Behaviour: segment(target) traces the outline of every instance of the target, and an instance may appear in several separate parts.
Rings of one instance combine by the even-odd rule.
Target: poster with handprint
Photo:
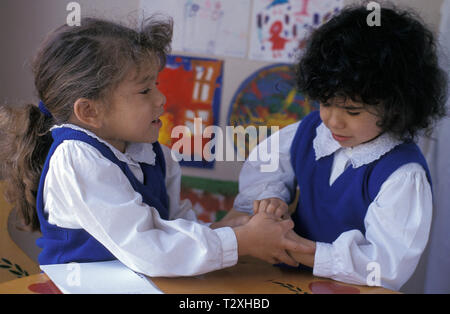
[[[334,15],[340,11],[343,5],[343,0],[255,0],[253,4],[249,58],[259,60],[279,62],[295,63],[301,51],[306,45],[306,40],[311,31],[318,27],[330,19]]]

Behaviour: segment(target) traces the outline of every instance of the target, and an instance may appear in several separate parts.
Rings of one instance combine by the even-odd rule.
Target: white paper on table
[[[41,265],[40,267],[63,293],[72,294],[159,294],[163,293],[150,279],[140,274],[136,273],[117,260],[114,261],[83,263],[56,264],[50,265]]]

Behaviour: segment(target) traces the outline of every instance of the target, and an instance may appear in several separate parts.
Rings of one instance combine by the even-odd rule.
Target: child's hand
[[[238,242],[238,251],[239,255],[250,255],[261,259],[273,264],[281,262],[293,266],[298,266],[298,263],[292,257],[287,254],[286,250],[298,253],[307,252],[309,248],[298,242],[287,238],[286,234],[293,228],[294,224],[290,219],[280,221],[273,216],[265,213],[258,213],[252,217],[245,225],[233,228],[235,232]]]
[[[253,203],[253,210],[255,214],[263,212],[268,214],[273,215],[277,218],[285,219],[289,217],[288,208],[288,204],[282,200],[278,198],[266,198],[268,199],[259,200],[255,200]]]
[[[242,225],[246,223],[250,220],[250,216],[246,214],[245,214],[230,218],[225,218],[221,220],[210,225],[210,229],[215,229],[228,226],[229,227],[236,227]]]
[[[315,242],[302,237],[296,234],[293,230],[289,230],[286,234],[286,238],[295,241],[305,249],[301,252],[294,252],[288,250],[288,254],[296,261],[302,264],[310,267],[314,267],[314,261],[316,246]]]

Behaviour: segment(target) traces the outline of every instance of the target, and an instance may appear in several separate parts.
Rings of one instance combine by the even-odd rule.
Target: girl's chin
[[[350,142],[339,142],[339,145],[342,147],[349,148],[354,147],[360,144],[356,144],[352,141],[348,141]]]

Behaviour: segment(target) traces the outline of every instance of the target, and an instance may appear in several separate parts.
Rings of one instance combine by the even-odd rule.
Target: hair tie
[[[41,111],[42,115],[43,113],[45,117],[52,118],[52,115],[48,110],[45,105],[42,101],[40,101],[38,106],[40,111]]]

